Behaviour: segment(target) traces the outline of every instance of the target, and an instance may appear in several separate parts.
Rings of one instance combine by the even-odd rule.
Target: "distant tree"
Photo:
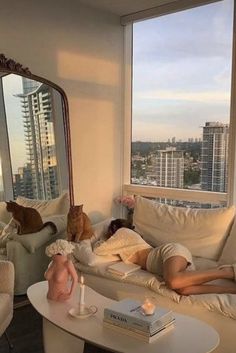
[[[185,170],[184,173],[184,184],[185,186],[189,186],[191,185],[200,183],[200,170],[194,170],[190,168],[189,170]]]

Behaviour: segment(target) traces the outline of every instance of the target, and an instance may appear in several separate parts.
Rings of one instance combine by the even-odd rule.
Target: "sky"
[[[25,145],[23,123],[20,99],[21,98],[13,96],[23,92],[22,85],[22,80],[21,76],[11,74],[3,78],[3,85],[5,105],[7,121],[9,138],[10,151],[11,155],[12,167],[13,173],[17,173],[17,169],[25,164],[27,160]]]
[[[133,35],[133,104],[132,141],[166,141],[173,137],[185,141],[189,138],[202,138],[202,128],[206,121],[214,121],[229,122],[229,114],[231,75],[233,4],[233,0],[226,0],[153,19],[138,22],[134,24]],[[22,92],[22,80],[20,76],[10,75],[3,79],[9,136],[13,173],[17,173],[17,168],[24,165],[27,160],[25,148],[20,99],[13,96]]]
[[[219,2],[183,11],[153,19],[138,22],[134,24],[133,33],[133,102],[132,141],[165,141],[173,137],[185,141],[189,138],[200,138],[202,134],[202,128],[206,121],[220,121],[229,124],[232,46],[233,0],[225,0]]]

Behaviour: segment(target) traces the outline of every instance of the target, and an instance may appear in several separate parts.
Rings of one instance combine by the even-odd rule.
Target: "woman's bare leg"
[[[185,258],[181,256],[174,256],[167,260],[164,264],[163,275],[166,283],[168,287],[177,291],[178,293],[187,295],[189,294],[212,293],[236,293],[236,286],[233,282],[231,287],[226,286],[204,285],[204,283],[214,280],[219,279],[234,279],[234,272],[232,267],[219,268],[202,271],[186,271],[187,267],[187,262]]]

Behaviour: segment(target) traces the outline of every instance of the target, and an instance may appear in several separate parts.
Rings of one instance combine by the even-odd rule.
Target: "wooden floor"
[[[42,320],[39,314],[35,311],[31,305],[25,305],[27,306],[20,307],[14,310],[14,316],[12,321],[7,331],[9,337],[14,347],[11,351],[13,353],[43,353],[42,336],[42,329],[41,331]],[[0,339],[0,353],[9,353],[8,344],[4,335]]]
[[[10,325],[7,330],[8,336],[15,347],[9,352],[14,353],[43,353],[42,330],[42,318],[34,309],[30,304],[22,306],[20,304],[22,301],[25,305],[25,299],[21,300],[23,301],[16,300],[13,319]],[[109,352],[99,348],[88,344],[85,345],[84,353],[107,353]],[[0,353],[8,353],[9,349],[8,344],[4,335],[0,339]]]

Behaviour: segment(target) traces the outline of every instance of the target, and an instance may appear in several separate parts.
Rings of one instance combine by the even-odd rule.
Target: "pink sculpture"
[[[48,289],[47,298],[52,300],[59,301],[65,301],[71,297],[78,281],[77,273],[71,260],[67,256],[73,251],[74,247],[72,244],[65,240],[60,239],[53,243],[46,248],[46,254],[51,257],[52,257],[52,261],[49,266],[45,273],[45,277],[48,282]]]

